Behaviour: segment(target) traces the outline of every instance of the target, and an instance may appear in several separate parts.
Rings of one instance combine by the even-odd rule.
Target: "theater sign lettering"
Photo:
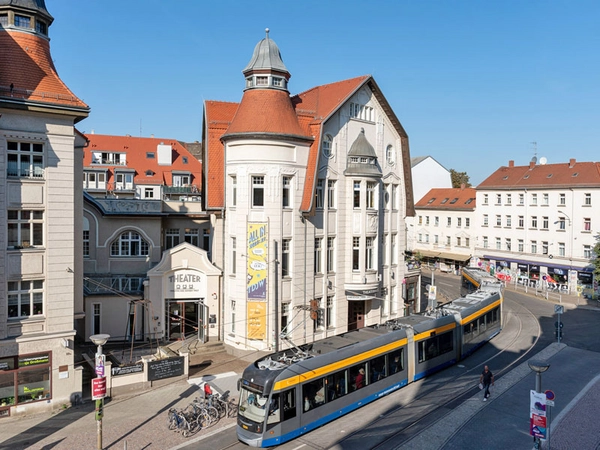
[[[204,298],[206,295],[206,275],[200,272],[192,270],[179,270],[168,276],[168,287],[167,288],[171,298]]]

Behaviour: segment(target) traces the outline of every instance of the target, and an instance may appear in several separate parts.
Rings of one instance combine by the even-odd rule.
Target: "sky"
[[[429,155],[446,168],[467,173],[474,187],[511,159],[518,165],[528,165],[533,156],[546,158],[548,164],[566,162],[572,157],[580,161],[600,161],[600,2],[593,0],[487,0],[368,0],[311,0],[271,2],[179,0],[46,0],[47,8],[55,20],[49,29],[52,56],[60,77],[74,93],[91,107],[90,116],[76,126],[84,133],[161,137],[188,142],[200,141],[204,100],[240,102],[244,87],[243,71],[267,27],[291,75],[289,89],[292,96],[312,87],[368,74],[373,76],[409,136],[410,157]]]

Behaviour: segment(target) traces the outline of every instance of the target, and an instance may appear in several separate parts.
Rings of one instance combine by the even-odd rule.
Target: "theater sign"
[[[185,269],[175,271],[167,277],[167,290],[170,297],[175,299],[188,298],[205,298],[206,294],[207,276],[203,273],[195,270]]]

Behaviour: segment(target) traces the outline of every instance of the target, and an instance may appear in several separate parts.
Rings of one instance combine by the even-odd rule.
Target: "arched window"
[[[323,139],[322,148],[324,156],[329,157],[333,156],[333,138],[330,134],[326,134]]]
[[[395,162],[395,151],[393,146],[392,145],[388,145],[386,149],[386,159],[388,163],[388,164],[393,165]]]
[[[140,235],[140,234],[134,231],[128,231],[121,234],[111,245],[111,256],[133,257],[140,256],[147,256],[149,253],[149,245]]]

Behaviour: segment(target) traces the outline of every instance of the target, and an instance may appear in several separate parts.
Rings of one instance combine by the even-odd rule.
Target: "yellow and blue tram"
[[[481,289],[502,289],[504,285],[502,281],[491,275],[486,271],[480,268],[474,267],[469,267],[461,269],[461,294],[463,295]]]
[[[244,370],[240,385],[240,398],[237,422],[238,439],[253,447],[270,447],[291,440],[408,384],[453,364],[467,356],[502,330],[502,290],[491,287],[467,295],[444,305],[432,312],[407,316],[380,325],[363,328],[261,358]]]

